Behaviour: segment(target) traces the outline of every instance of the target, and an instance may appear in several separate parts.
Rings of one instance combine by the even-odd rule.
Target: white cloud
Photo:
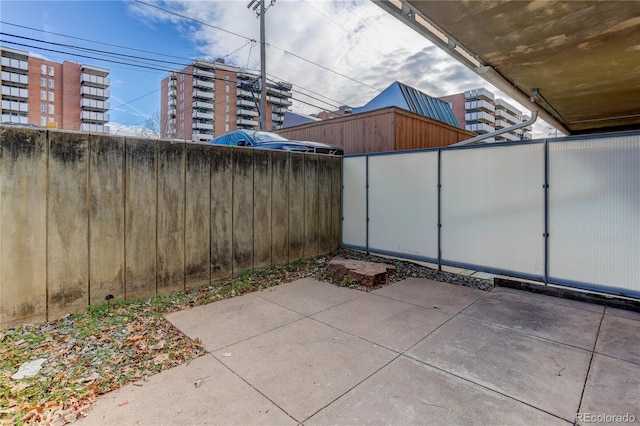
[[[330,99],[332,105],[361,106],[397,79],[432,96],[442,96],[484,86],[495,93],[499,91],[444,52],[370,1],[319,1],[303,0],[289,1],[279,0],[266,13],[267,57],[267,73],[294,84],[294,98],[328,109],[332,107],[297,91],[296,87],[309,89]],[[249,43],[246,39],[212,27],[218,27],[258,41],[260,22],[255,13],[247,8],[248,0],[218,1],[176,1],[154,3],[185,16],[192,17],[208,25],[198,24],[138,3],[131,3],[130,12],[141,14],[150,26],[157,20],[175,23],[198,47],[201,57],[213,59],[223,56],[227,63],[251,69],[260,69],[260,49],[258,43]],[[307,114],[318,112],[318,108],[294,100],[293,111]]]

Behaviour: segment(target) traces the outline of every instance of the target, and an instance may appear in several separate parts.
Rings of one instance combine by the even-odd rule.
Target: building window
[[[44,103],[42,103],[41,106],[41,113],[46,114],[47,112],[47,105]]]
[[[225,115],[225,122],[229,122],[229,115]]]
[[[51,79],[48,80],[49,84],[49,88],[51,89],[54,89],[54,79],[49,78]]]
[[[47,66],[43,64],[41,66],[41,74],[46,75],[47,70]]]
[[[50,105],[48,106],[49,114],[52,115],[54,114],[54,105]]]
[[[225,124],[225,132],[229,132],[229,124]]]
[[[229,93],[229,86],[227,85],[225,89],[226,89],[226,93]]]
[[[225,76],[225,80],[228,81],[229,81],[229,76],[227,76],[229,75]]]
[[[46,101],[47,99],[47,92],[43,90],[41,92],[41,100]]]
[[[52,117],[48,117],[48,122],[53,122],[54,120],[54,118]]]
[[[54,102],[54,92],[51,92],[51,90],[48,94],[48,99],[50,102]]]
[[[47,79],[45,78],[41,78],[41,87],[46,87],[47,85]]]
[[[230,108],[229,105],[225,105],[225,112],[229,112]]]
[[[49,66],[49,76],[54,76],[54,68],[53,66]]]
[[[47,117],[43,116],[41,118],[41,126],[46,127],[47,123]]]
[[[226,95],[226,100],[224,101],[229,102],[229,95]]]

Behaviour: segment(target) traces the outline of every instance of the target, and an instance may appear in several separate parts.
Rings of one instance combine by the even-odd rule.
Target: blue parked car
[[[264,131],[244,130],[236,130],[212,139],[209,143],[213,144],[235,146],[242,146],[258,148],[290,151],[299,152],[307,152],[323,154],[340,155],[344,154],[343,148],[323,143],[307,141],[293,141],[274,133]]]

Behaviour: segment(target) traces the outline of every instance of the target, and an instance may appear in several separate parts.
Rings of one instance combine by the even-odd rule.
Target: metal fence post
[[[366,254],[369,255],[369,197],[369,154],[366,154],[365,159],[365,165],[366,193],[365,191],[366,197],[365,209],[366,223]]]
[[[544,139],[544,144],[544,182],[543,186],[544,196],[544,232],[543,236],[544,240],[544,284],[548,286],[548,263],[549,241],[548,216],[549,210],[549,152],[548,139]]]
[[[438,249],[438,270],[442,272],[442,265],[441,242],[441,226],[442,228],[441,219],[441,163],[441,155],[442,151],[439,147],[438,150],[437,177],[437,202],[438,206],[437,221],[437,233],[438,239],[437,243]]]

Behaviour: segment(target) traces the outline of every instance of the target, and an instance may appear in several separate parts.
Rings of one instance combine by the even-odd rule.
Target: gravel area
[[[436,281],[443,282],[475,288],[483,290],[490,290],[493,286],[493,280],[478,279],[474,277],[447,272],[429,268],[413,262],[384,257],[346,249],[341,249],[333,253],[331,257],[341,257],[347,259],[351,259],[372,262],[390,264],[396,266],[396,274],[390,277],[388,283],[396,282],[410,277],[430,279]],[[370,291],[380,287],[368,287],[360,286],[354,283],[332,282],[335,284],[359,289],[363,291]],[[321,276],[320,279],[326,280],[325,276]]]
[[[233,279],[205,285],[193,290],[158,296],[143,301],[129,301],[119,300],[89,307],[86,312],[65,316],[58,320],[41,324],[20,326],[0,331],[0,424],[35,424],[62,425],[73,422],[87,413],[98,396],[127,384],[140,385],[151,375],[186,362],[205,353],[198,339],[192,341],[171,325],[164,317],[168,313],[225,299],[309,276],[326,281],[327,265],[332,258],[337,257],[392,264],[396,267],[396,273],[388,282],[394,282],[410,277],[425,278],[487,290],[492,287],[491,281],[434,270],[413,263],[371,255],[350,250],[339,250],[329,255],[295,262],[290,264],[245,273]],[[21,367],[34,361],[43,365],[33,377],[12,378]],[[333,284],[369,291],[375,288],[359,286],[347,279]]]

